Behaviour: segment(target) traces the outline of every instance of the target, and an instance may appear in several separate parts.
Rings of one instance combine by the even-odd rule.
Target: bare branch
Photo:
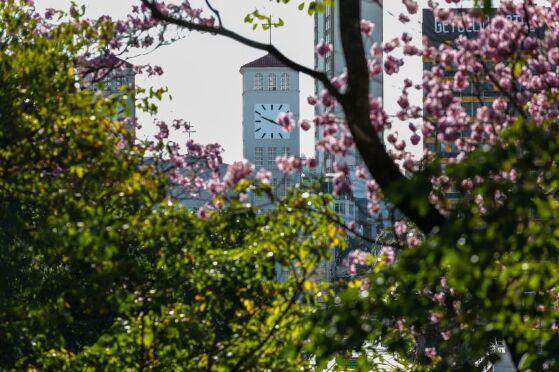
[[[289,67],[294,70],[300,72],[320,81],[329,92],[332,95],[339,101],[343,100],[343,95],[331,82],[327,75],[322,72],[316,71],[298,63],[288,58],[273,45],[263,43],[250,39],[228,29],[224,28],[221,24],[217,27],[209,26],[188,21],[184,19],[172,17],[161,12],[157,7],[155,1],[145,0],[141,0],[144,5],[149,8],[155,18],[159,20],[195,31],[213,33],[211,34],[220,35],[232,39],[240,43],[253,48],[265,51],[272,55]]]
[[[212,6],[209,0],[206,0],[206,3],[208,7],[214,14],[218,20],[220,28],[221,27],[223,27],[223,23],[219,12],[217,9]]]

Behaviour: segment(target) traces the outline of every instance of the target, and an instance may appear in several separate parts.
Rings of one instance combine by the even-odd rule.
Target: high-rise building
[[[276,166],[276,158],[283,155],[292,156],[300,156],[300,132],[297,124],[291,132],[286,132],[278,122],[278,117],[282,114],[291,114],[295,123],[299,122],[299,74],[288,67],[272,55],[268,54],[242,66],[240,70],[243,80],[243,157],[253,163],[257,170],[264,168],[273,173],[273,187],[279,197],[283,196],[288,188],[297,181],[297,177],[284,175]],[[265,199],[252,201],[257,207]]]
[[[108,55],[100,56],[83,62],[79,67],[81,78],[86,84],[86,88],[94,90],[100,88],[105,96],[119,95],[127,103],[119,107],[116,119],[124,122],[129,132],[135,137],[136,110],[135,103],[135,72],[132,64],[113,55]]]
[[[315,54],[315,69],[324,72],[330,79],[342,75],[346,66],[342,48],[339,23],[339,7],[337,4],[326,8],[325,12],[316,12],[315,17],[314,33],[315,45],[321,40],[332,45],[333,52],[324,57],[320,57]],[[383,39],[382,32],[382,7],[374,1],[369,1],[361,0],[362,14],[362,18],[371,21],[375,26],[371,36],[364,38],[365,46],[367,52],[374,42],[381,44]],[[317,152],[317,158],[324,174],[333,173],[333,165],[334,159],[329,155],[321,152]],[[382,97],[382,78],[380,77],[370,81],[370,92],[373,97]],[[358,155],[353,152],[349,154],[345,159],[352,168],[361,163]],[[319,81],[315,81],[315,92],[318,96],[323,89],[322,85]],[[316,130],[315,135],[316,139],[321,138],[322,134],[320,130]],[[337,109],[336,114],[341,117],[342,115],[341,109]],[[363,194],[363,189],[356,192]]]
[[[474,39],[488,23],[489,19],[479,22],[475,22],[468,27],[462,27],[437,20],[428,5],[428,0],[418,0],[419,9],[417,13],[409,16],[410,21],[403,25],[398,15],[402,13],[407,14],[402,2],[384,2],[383,17],[383,31],[385,40],[390,40],[396,37],[401,37],[404,30],[413,38],[415,45],[421,46],[423,37],[427,38],[431,45],[437,46],[443,43],[451,46],[461,36]],[[399,109],[397,101],[402,89],[404,79],[409,79],[418,84],[422,83],[423,71],[431,68],[433,63],[430,59],[417,56],[411,57],[398,55],[405,60],[398,74],[384,75],[384,106],[389,115],[394,115]],[[485,106],[490,106],[499,95],[494,86],[489,82],[482,79],[476,82],[472,82],[468,88],[455,94],[460,98],[461,104],[469,116],[475,116],[478,108]],[[429,150],[437,155],[443,162],[458,155],[458,150],[456,145],[438,142],[436,130],[434,135],[426,138],[418,145],[417,158],[421,157],[423,149]],[[490,349],[501,358],[485,370],[502,372],[516,370],[504,342],[498,341]],[[423,117],[417,120],[407,120],[401,123],[396,117],[393,121],[393,129],[404,131],[410,121],[420,127],[429,117]],[[446,8],[456,8],[457,12],[466,11],[474,6],[474,1],[467,1],[456,4],[440,2],[439,6]],[[420,90],[410,93],[410,103],[423,108],[424,93]],[[447,196],[452,200],[460,197],[458,193],[450,191]],[[455,71],[448,69],[445,73],[450,78],[454,77]],[[471,134],[466,130],[460,135],[466,137]],[[499,1],[492,3],[497,6]]]
[[[374,218],[368,213],[367,206],[366,192],[363,182],[355,180],[355,167],[364,163],[355,149],[345,155],[347,156],[337,158],[325,152],[317,151],[316,156],[319,163],[318,173],[325,177],[324,188],[326,192],[333,192],[331,180],[334,171],[334,161],[343,161],[349,165],[354,190],[351,196],[346,195],[338,197],[335,201],[334,210],[347,222],[355,222],[360,233],[369,238],[375,238],[384,227],[383,216],[386,212],[384,207],[379,218]],[[315,45],[322,40],[332,45],[333,51],[325,57],[321,57],[315,54],[315,69],[324,72],[331,79],[343,74],[346,64],[342,48],[339,21],[339,9],[338,0],[334,6],[327,7],[324,12],[316,12],[315,17],[314,33]],[[375,25],[372,35],[364,37],[365,51],[367,52],[374,43],[382,44],[383,36],[383,29],[382,25],[383,19],[382,6],[376,2],[363,0],[361,4],[361,10],[362,18],[370,21]],[[382,77],[370,80],[370,94],[375,97],[382,97]],[[333,276],[344,275],[344,270],[340,263],[342,256],[338,254],[331,268]],[[363,248],[360,239],[351,239],[349,243],[350,249]],[[315,81],[315,93],[318,97],[324,88],[320,82]],[[315,133],[315,140],[321,139],[323,135],[321,128],[316,128]],[[343,111],[338,108],[334,112],[338,118],[343,118]],[[317,107],[317,114],[322,114],[322,109]]]

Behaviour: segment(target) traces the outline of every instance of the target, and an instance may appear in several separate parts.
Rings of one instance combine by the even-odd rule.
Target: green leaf
[[[523,64],[521,61],[516,61],[514,62],[513,73],[514,77],[517,78],[522,74]]]

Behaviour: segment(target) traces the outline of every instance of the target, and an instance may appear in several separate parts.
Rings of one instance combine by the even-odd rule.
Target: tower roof
[[[113,54],[107,54],[103,55],[87,60],[81,61],[81,65],[84,67],[97,68],[127,68],[131,69],[135,66],[129,62],[122,59],[118,57]]]
[[[245,68],[258,68],[277,67],[281,67],[290,68],[274,56],[270,54],[268,54],[264,56],[250,62],[242,66],[241,67],[241,71]]]

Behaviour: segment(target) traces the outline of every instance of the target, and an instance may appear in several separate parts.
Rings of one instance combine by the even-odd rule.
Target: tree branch
[[[224,27],[220,24],[218,27],[210,26],[191,22],[184,19],[172,17],[161,12],[157,7],[155,1],[145,0],[141,0],[144,5],[151,11],[154,18],[172,24],[194,31],[205,32],[223,36],[234,40],[240,43],[253,48],[265,51],[272,55],[289,67],[294,70],[302,73],[320,81],[329,92],[339,101],[343,98],[343,94],[332,84],[327,75],[322,72],[313,70],[290,59],[278,50],[274,45],[261,43],[243,36]]]
[[[227,37],[247,46],[266,51],[294,70],[307,75],[321,82],[329,92],[341,105],[345,113],[350,131],[355,141],[356,146],[372,176],[381,187],[387,193],[398,185],[410,185],[410,181],[402,175],[396,163],[390,158],[379,136],[372,127],[369,117],[369,74],[360,27],[360,0],[345,0],[340,2],[340,25],[343,51],[345,56],[348,76],[348,89],[346,93],[342,93],[336,88],[325,74],[297,63],[288,58],[273,45],[262,43],[245,37],[225,28],[221,24],[217,27],[200,24],[167,15],[159,10],[155,0],[141,0],[156,19],[191,30],[210,33]],[[428,201],[428,195],[424,192],[420,194],[413,195],[409,192],[397,195],[393,192],[390,198],[396,207],[409,218],[425,233],[429,233],[434,227],[442,224],[446,220]],[[429,190],[430,186],[428,180],[424,177],[422,189]],[[420,209],[417,202],[418,197],[429,206]]]
[[[217,9],[212,6],[209,0],[207,0],[205,1],[207,5],[210,9],[215,15],[219,23],[219,26],[222,27],[223,27],[223,23],[221,18],[220,13]]]
[[[251,349],[239,359],[235,365],[232,370],[235,371],[241,370],[241,367],[248,361],[261,349],[262,349],[274,334],[276,329],[298,300],[303,291],[302,287],[304,283],[307,279],[307,275],[304,273],[302,280],[298,282],[296,292],[293,294],[286,307],[281,313],[274,323],[265,336],[256,346]]]
[[[403,185],[410,182],[403,176],[395,162],[390,158],[381,140],[371,124],[369,116],[369,80],[365,79],[369,74],[360,27],[360,0],[345,0],[339,2],[340,16],[341,41],[346,62],[348,77],[348,90],[340,102],[346,115],[348,126],[354,139],[356,146],[373,178],[381,187],[386,192],[398,185]],[[421,198],[428,204],[428,196],[418,190],[418,194],[412,196],[409,192],[401,194],[396,198],[390,198],[397,208],[413,221],[425,233],[429,233],[434,227],[443,223],[445,219],[430,203],[423,214],[416,205],[414,199]],[[426,179],[424,185],[428,191],[429,187]]]

